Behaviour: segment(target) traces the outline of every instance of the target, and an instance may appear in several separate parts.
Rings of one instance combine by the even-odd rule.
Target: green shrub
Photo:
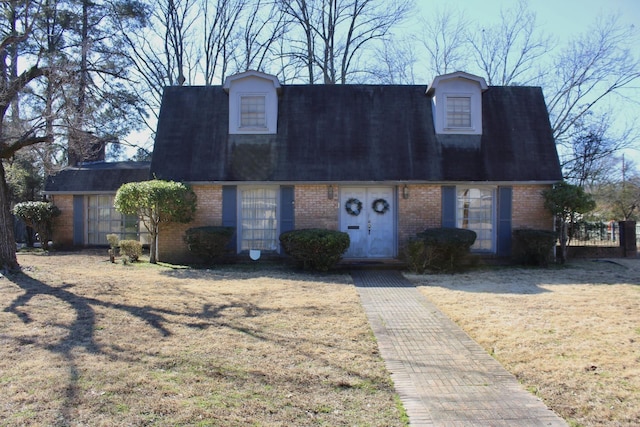
[[[53,224],[54,219],[61,214],[60,209],[51,202],[37,201],[20,202],[14,206],[13,211],[14,215],[24,221],[26,225],[33,228],[37,234],[43,250],[48,250],[49,241],[52,234]]]
[[[205,262],[211,262],[225,255],[229,250],[229,246],[235,232],[235,227],[211,226],[206,226],[202,227],[189,228],[185,233],[184,240],[188,247],[189,251],[197,257]]]
[[[421,273],[427,270],[439,272],[452,272],[461,269],[464,264],[469,262],[470,258],[470,248],[476,240],[476,234],[473,230],[453,228],[431,228],[417,234],[417,238],[410,241],[406,249],[409,267],[414,271]]]
[[[132,262],[137,261],[142,254],[142,245],[139,241],[135,240],[119,240],[120,253],[128,258]]]
[[[305,269],[311,269],[321,271],[326,271],[339,262],[343,255],[349,247],[350,241],[348,234],[343,232],[323,229],[304,229],[289,231],[281,234],[279,238],[285,252],[295,260]]]
[[[421,274],[425,272],[429,263],[427,255],[427,251],[424,240],[420,238],[413,238],[408,241],[404,251],[409,270],[413,272]]]
[[[517,229],[512,231],[512,257],[515,262],[525,265],[542,266],[547,266],[553,253],[553,249],[557,240],[557,236],[555,232],[547,230],[523,229]]]
[[[111,249],[114,250],[119,246],[119,236],[116,234],[107,234],[106,237],[107,240]]]

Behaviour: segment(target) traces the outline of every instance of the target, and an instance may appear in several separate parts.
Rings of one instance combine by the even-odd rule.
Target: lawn
[[[317,425],[404,426],[402,410],[349,275],[342,273],[320,275],[299,273],[286,266],[251,264],[204,270],[155,266],[146,263],[110,264],[106,251],[18,255],[24,272],[0,278],[0,426],[36,425],[107,426],[135,425],[174,426],[298,426]]]
[[[206,270],[164,265],[109,263],[106,251],[18,255],[24,272],[0,278],[0,426],[37,425],[274,426],[311,425],[404,426],[403,412],[348,273],[305,274],[286,266],[261,262]],[[406,275],[422,292],[520,380],[523,385],[574,426],[640,426],[640,259],[608,261],[572,261],[568,266],[545,269],[489,268],[457,275]]]
[[[542,269],[497,268],[456,275],[407,275],[426,296],[519,379],[526,388],[540,397],[549,407],[574,426],[640,426],[640,259],[607,261],[574,260],[568,266]]]

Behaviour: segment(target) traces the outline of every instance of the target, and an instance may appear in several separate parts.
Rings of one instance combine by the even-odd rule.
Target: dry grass
[[[89,425],[93,426],[136,425],[178,426],[291,425],[403,425],[402,412],[349,275],[310,275],[297,273],[285,267],[239,266],[210,270],[175,269],[164,266],[110,264],[104,253],[62,253],[46,256],[31,254],[18,255],[24,272],[0,280],[0,425]]]
[[[420,286],[425,295],[495,357],[530,390],[542,398],[549,407],[574,426],[640,426],[640,259],[610,262],[574,261],[567,268],[543,269],[496,269],[457,275],[406,276]]]

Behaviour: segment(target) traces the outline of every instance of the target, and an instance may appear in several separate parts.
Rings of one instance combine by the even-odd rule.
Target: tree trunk
[[[150,251],[150,257],[149,262],[153,264],[157,264],[157,242],[158,230],[158,226],[156,225],[153,232],[150,232],[150,236],[151,240],[149,247]]]
[[[561,221],[560,240],[560,263],[565,264],[567,257],[567,245],[568,241],[567,230],[567,223],[564,217]]]
[[[0,158],[0,271],[11,271],[19,269],[16,254],[16,244],[14,234],[14,224],[9,205],[9,191],[6,179],[4,167]]]

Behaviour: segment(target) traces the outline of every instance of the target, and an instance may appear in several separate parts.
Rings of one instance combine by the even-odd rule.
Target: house
[[[189,255],[182,238],[187,228],[203,225],[226,225],[237,227],[235,250],[241,254],[253,250],[279,252],[278,235],[287,230],[317,227],[346,231],[352,241],[345,258],[385,259],[398,257],[406,241],[427,227],[461,227],[476,230],[478,237],[472,249],[489,255],[509,256],[512,228],[553,229],[552,216],[544,209],[541,191],[563,178],[541,88],[488,86],[482,78],[461,71],[439,76],[429,85],[281,85],[276,77],[250,70],[227,78],[222,86],[165,88],[149,176],[190,183],[199,198],[196,219],[188,225],[168,224],[160,230],[158,254],[161,261],[184,262]],[[53,186],[46,189],[56,200],[60,193]]]

